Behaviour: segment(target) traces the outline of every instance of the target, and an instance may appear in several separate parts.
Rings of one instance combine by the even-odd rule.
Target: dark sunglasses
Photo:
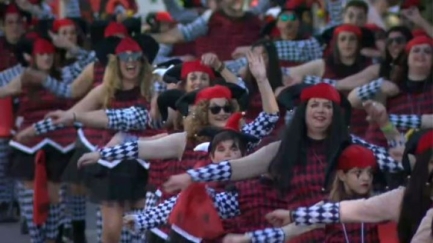
[[[282,22],[294,21],[298,18],[297,17],[295,14],[282,13],[284,14],[282,14],[279,16],[279,20],[284,21]]]
[[[141,59],[143,55],[141,52],[125,53],[127,52],[123,53],[117,54],[117,57],[122,61],[137,61]]]
[[[402,36],[398,37],[392,38],[387,38],[386,43],[388,45],[390,45],[395,42],[395,44],[396,44],[400,45],[405,43],[406,41],[407,40],[403,37]]]
[[[226,105],[224,106],[213,106],[209,107],[210,112],[215,115],[220,113],[222,109],[224,112],[225,113],[232,113],[233,109],[231,105]]]

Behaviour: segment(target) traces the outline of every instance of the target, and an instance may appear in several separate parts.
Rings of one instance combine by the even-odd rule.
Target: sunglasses
[[[283,22],[293,21],[297,20],[297,16],[294,14],[289,14],[283,13],[285,14],[281,14],[279,17],[279,21],[280,20]]]
[[[387,38],[386,43],[387,45],[391,45],[393,43],[400,45],[405,43],[406,41],[407,40],[403,37],[402,36],[398,37],[392,38]]]
[[[232,113],[233,109],[231,105],[226,105],[224,106],[215,106],[209,107],[210,112],[215,115],[220,113],[222,109],[224,112],[225,113]]]
[[[118,58],[122,61],[137,61],[141,59],[143,55],[141,52],[137,52],[129,53],[124,52],[117,55]]]

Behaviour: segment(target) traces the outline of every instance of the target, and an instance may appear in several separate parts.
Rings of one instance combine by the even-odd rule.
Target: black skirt
[[[8,175],[13,178],[20,180],[32,181],[34,179],[35,169],[35,159],[36,153],[30,154],[14,148],[13,147],[10,163],[8,167]],[[61,182],[61,176],[67,165],[73,153],[73,150],[67,153],[63,153],[59,151],[51,146],[46,146],[41,150],[44,150],[46,157],[46,162],[47,176],[49,181],[54,182]]]
[[[134,203],[140,200],[145,199],[147,190],[148,170],[146,169],[135,160],[125,160],[113,168],[108,168],[99,164],[93,164],[85,167],[85,171],[86,175],[85,182],[91,202],[99,204],[101,202]]]
[[[86,168],[78,168],[77,163],[79,159],[82,155],[86,153],[91,152],[78,138],[77,140],[75,150],[65,169],[61,178],[63,182],[80,185],[80,184],[84,184],[85,178],[86,178],[85,173]]]

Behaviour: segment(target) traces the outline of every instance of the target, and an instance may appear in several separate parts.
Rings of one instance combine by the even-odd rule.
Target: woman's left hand
[[[251,241],[250,237],[244,234],[229,234],[224,237],[222,242],[225,243],[247,243],[251,242]]]
[[[222,64],[217,55],[213,53],[204,53],[201,58],[201,62],[202,64],[210,67],[216,70],[218,70],[221,66]]]
[[[252,74],[255,78],[257,82],[264,82],[267,80],[266,65],[261,55],[253,53],[254,52],[250,51],[247,53],[247,57],[249,68]]]
[[[77,163],[78,168],[80,168],[86,165],[97,163],[97,162],[100,158],[100,155],[98,151],[94,151],[96,152],[90,152],[85,154],[81,156]]]
[[[76,47],[74,44],[65,37],[63,36],[61,36],[50,31],[49,32],[50,37],[52,40],[53,45],[59,48],[65,49],[66,50],[70,50]]]

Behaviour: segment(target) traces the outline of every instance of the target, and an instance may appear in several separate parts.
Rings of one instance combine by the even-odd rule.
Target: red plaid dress
[[[364,243],[373,242],[380,242],[378,232],[378,228],[376,224],[364,224],[363,232],[360,223],[354,223],[350,224],[346,223],[343,228],[342,224],[327,225],[325,229],[326,237],[324,243],[345,243],[346,239],[345,232],[346,232],[349,242],[366,242]],[[362,241],[361,233],[362,234],[364,241]]]

